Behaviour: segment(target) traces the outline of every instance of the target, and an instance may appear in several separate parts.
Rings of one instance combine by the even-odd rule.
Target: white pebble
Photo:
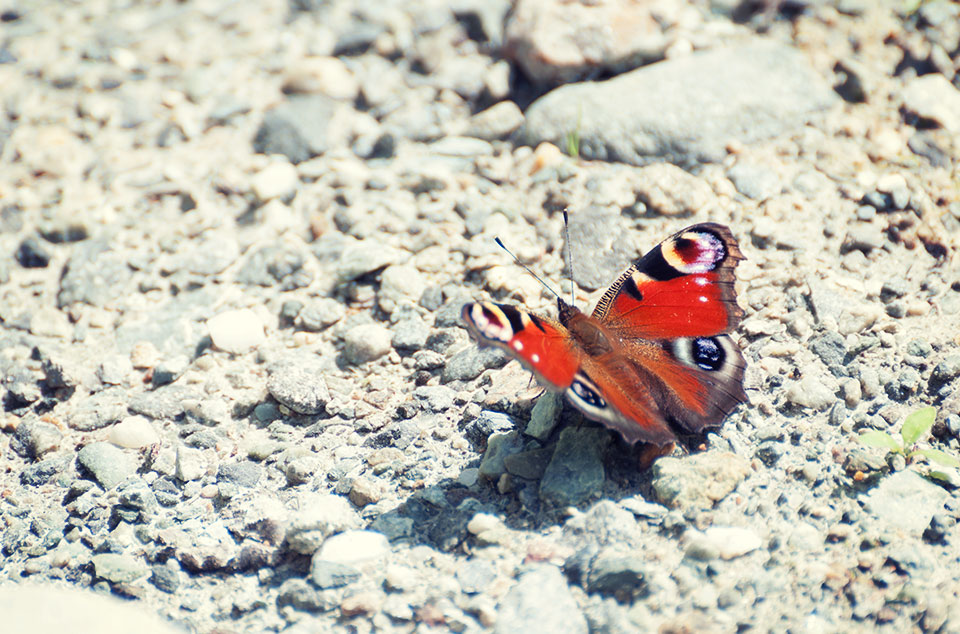
[[[760,547],[762,542],[759,536],[749,529],[740,527],[731,527],[715,526],[708,528],[705,532],[706,539],[714,545],[722,559],[732,559],[750,552]]]
[[[256,198],[262,202],[274,199],[286,200],[293,197],[300,182],[296,168],[286,160],[277,160],[266,167],[253,177],[251,183],[251,188]]]
[[[467,530],[472,534],[477,535],[481,533],[501,527],[501,522],[496,516],[485,513],[476,513],[467,524]]]
[[[111,427],[109,434],[109,441],[118,447],[137,449],[159,443],[159,437],[149,421],[144,416],[132,416],[124,419]]]
[[[251,309],[239,309],[224,312],[208,320],[207,324],[211,338],[216,347],[227,352],[236,353],[242,353],[263,343],[265,339],[263,325],[259,317]]]
[[[379,532],[363,530],[350,530],[332,536],[323,542],[318,556],[322,560],[352,565],[383,557],[389,552],[390,548],[387,538]]]
[[[363,324],[352,328],[344,335],[345,347],[345,356],[348,361],[354,364],[362,364],[376,359],[386,354],[391,348],[392,334],[390,330],[377,324]]]

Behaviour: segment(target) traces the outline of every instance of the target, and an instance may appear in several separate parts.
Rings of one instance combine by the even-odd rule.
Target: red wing
[[[481,342],[497,346],[505,350],[520,361],[540,378],[545,385],[561,391],[570,385],[579,367],[581,354],[566,328],[558,322],[537,316],[509,305],[482,302],[465,304],[461,315],[469,328]]]
[[[710,337],[679,338],[664,342],[644,342],[637,340],[628,343],[628,356],[637,373],[650,388],[660,409],[670,421],[691,432],[699,432],[707,427],[719,424],[739,403],[748,401],[742,386],[745,363],[741,352],[731,338],[725,335]]]
[[[665,240],[638,260],[619,277],[603,296],[592,314],[622,338],[664,339],[709,336],[731,331],[737,325],[743,314],[736,301],[734,269],[743,256],[729,228],[715,223],[703,223],[686,228]]]
[[[655,396],[651,388],[623,357],[617,357],[601,360],[585,359],[582,370],[575,376],[571,385],[565,393],[570,403],[590,418],[620,433],[626,442],[632,445],[638,442],[652,443],[661,446],[674,442],[676,438],[655,400]]]

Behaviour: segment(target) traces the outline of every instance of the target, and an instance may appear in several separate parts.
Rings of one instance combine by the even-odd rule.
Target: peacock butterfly
[[[743,386],[745,361],[738,347],[727,334],[736,327],[744,314],[736,302],[734,269],[743,256],[728,226],[703,222],[686,228],[663,241],[634,263],[609,287],[590,316],[557,297],[559,320],[542,317],[510,305],[482,302],[465,304],[461,317],[480,343],[502,347],[534,373],[545,387],[564,393],[571,404],[588,417],[618,431],[628,443],[644,442],[664,446],[676,441],[675,429],[693,433],[720,424],[729,412],[747,399]]]

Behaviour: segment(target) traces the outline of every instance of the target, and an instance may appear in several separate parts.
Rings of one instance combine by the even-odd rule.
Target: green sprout
[[[937,410],[932,406],[917,410],[908,415],[904,421],[900,431],[900,439],[886,431],[872,430],[860,434],[858,440],[862,445],[884,449],[891,453],[896,453],[904,456],[907,461],[911,462],[918,456],[924,456],[931,464],[954,469],[960,468],[960,460],[940,450],[929,448],[916,448],[918,439],[929,430],[935,422]],[[949,473],[934,469],[929,473],[931,477],[949,482],[956,482],[955,478]]]
[[[565,138],[566,151],[569,156],[575,159],[579,159],[580,145],[580,135],[578,130],[573,130],[566,133]]]
[[[582,105],[578,105],[577,121],[574,129],[567,132],[564,137],[565,148],[568,155],[576,160],[579,159],[580,153],[581,138],[582,118]]]

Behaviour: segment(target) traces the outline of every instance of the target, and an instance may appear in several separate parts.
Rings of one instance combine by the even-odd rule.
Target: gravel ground
[[[934,404],[937,421],[918,446],[960,456],[960,2],[819,2],[470,0],[411,2],[96,1],[0,3],[0,500],[0,606],[6,631],[283,632],[738,632],[960,631],[960,475],[930,464],[859,444],[861,430],[899,430],[906,414]],[[748,259],[738,269],[748,403],[702,440],[642,468],[645,455],[538,390],[518,364],[471,341],[458,317],[464,302],[488,297],[551,313],[551,296],[494,245],[495,235],[556,288],[575,281],[578,305],[590,306],[625,265],[669,234],[706,219],[730,225]],[[563,239],[563,209],[570,210],[569,244]]]

